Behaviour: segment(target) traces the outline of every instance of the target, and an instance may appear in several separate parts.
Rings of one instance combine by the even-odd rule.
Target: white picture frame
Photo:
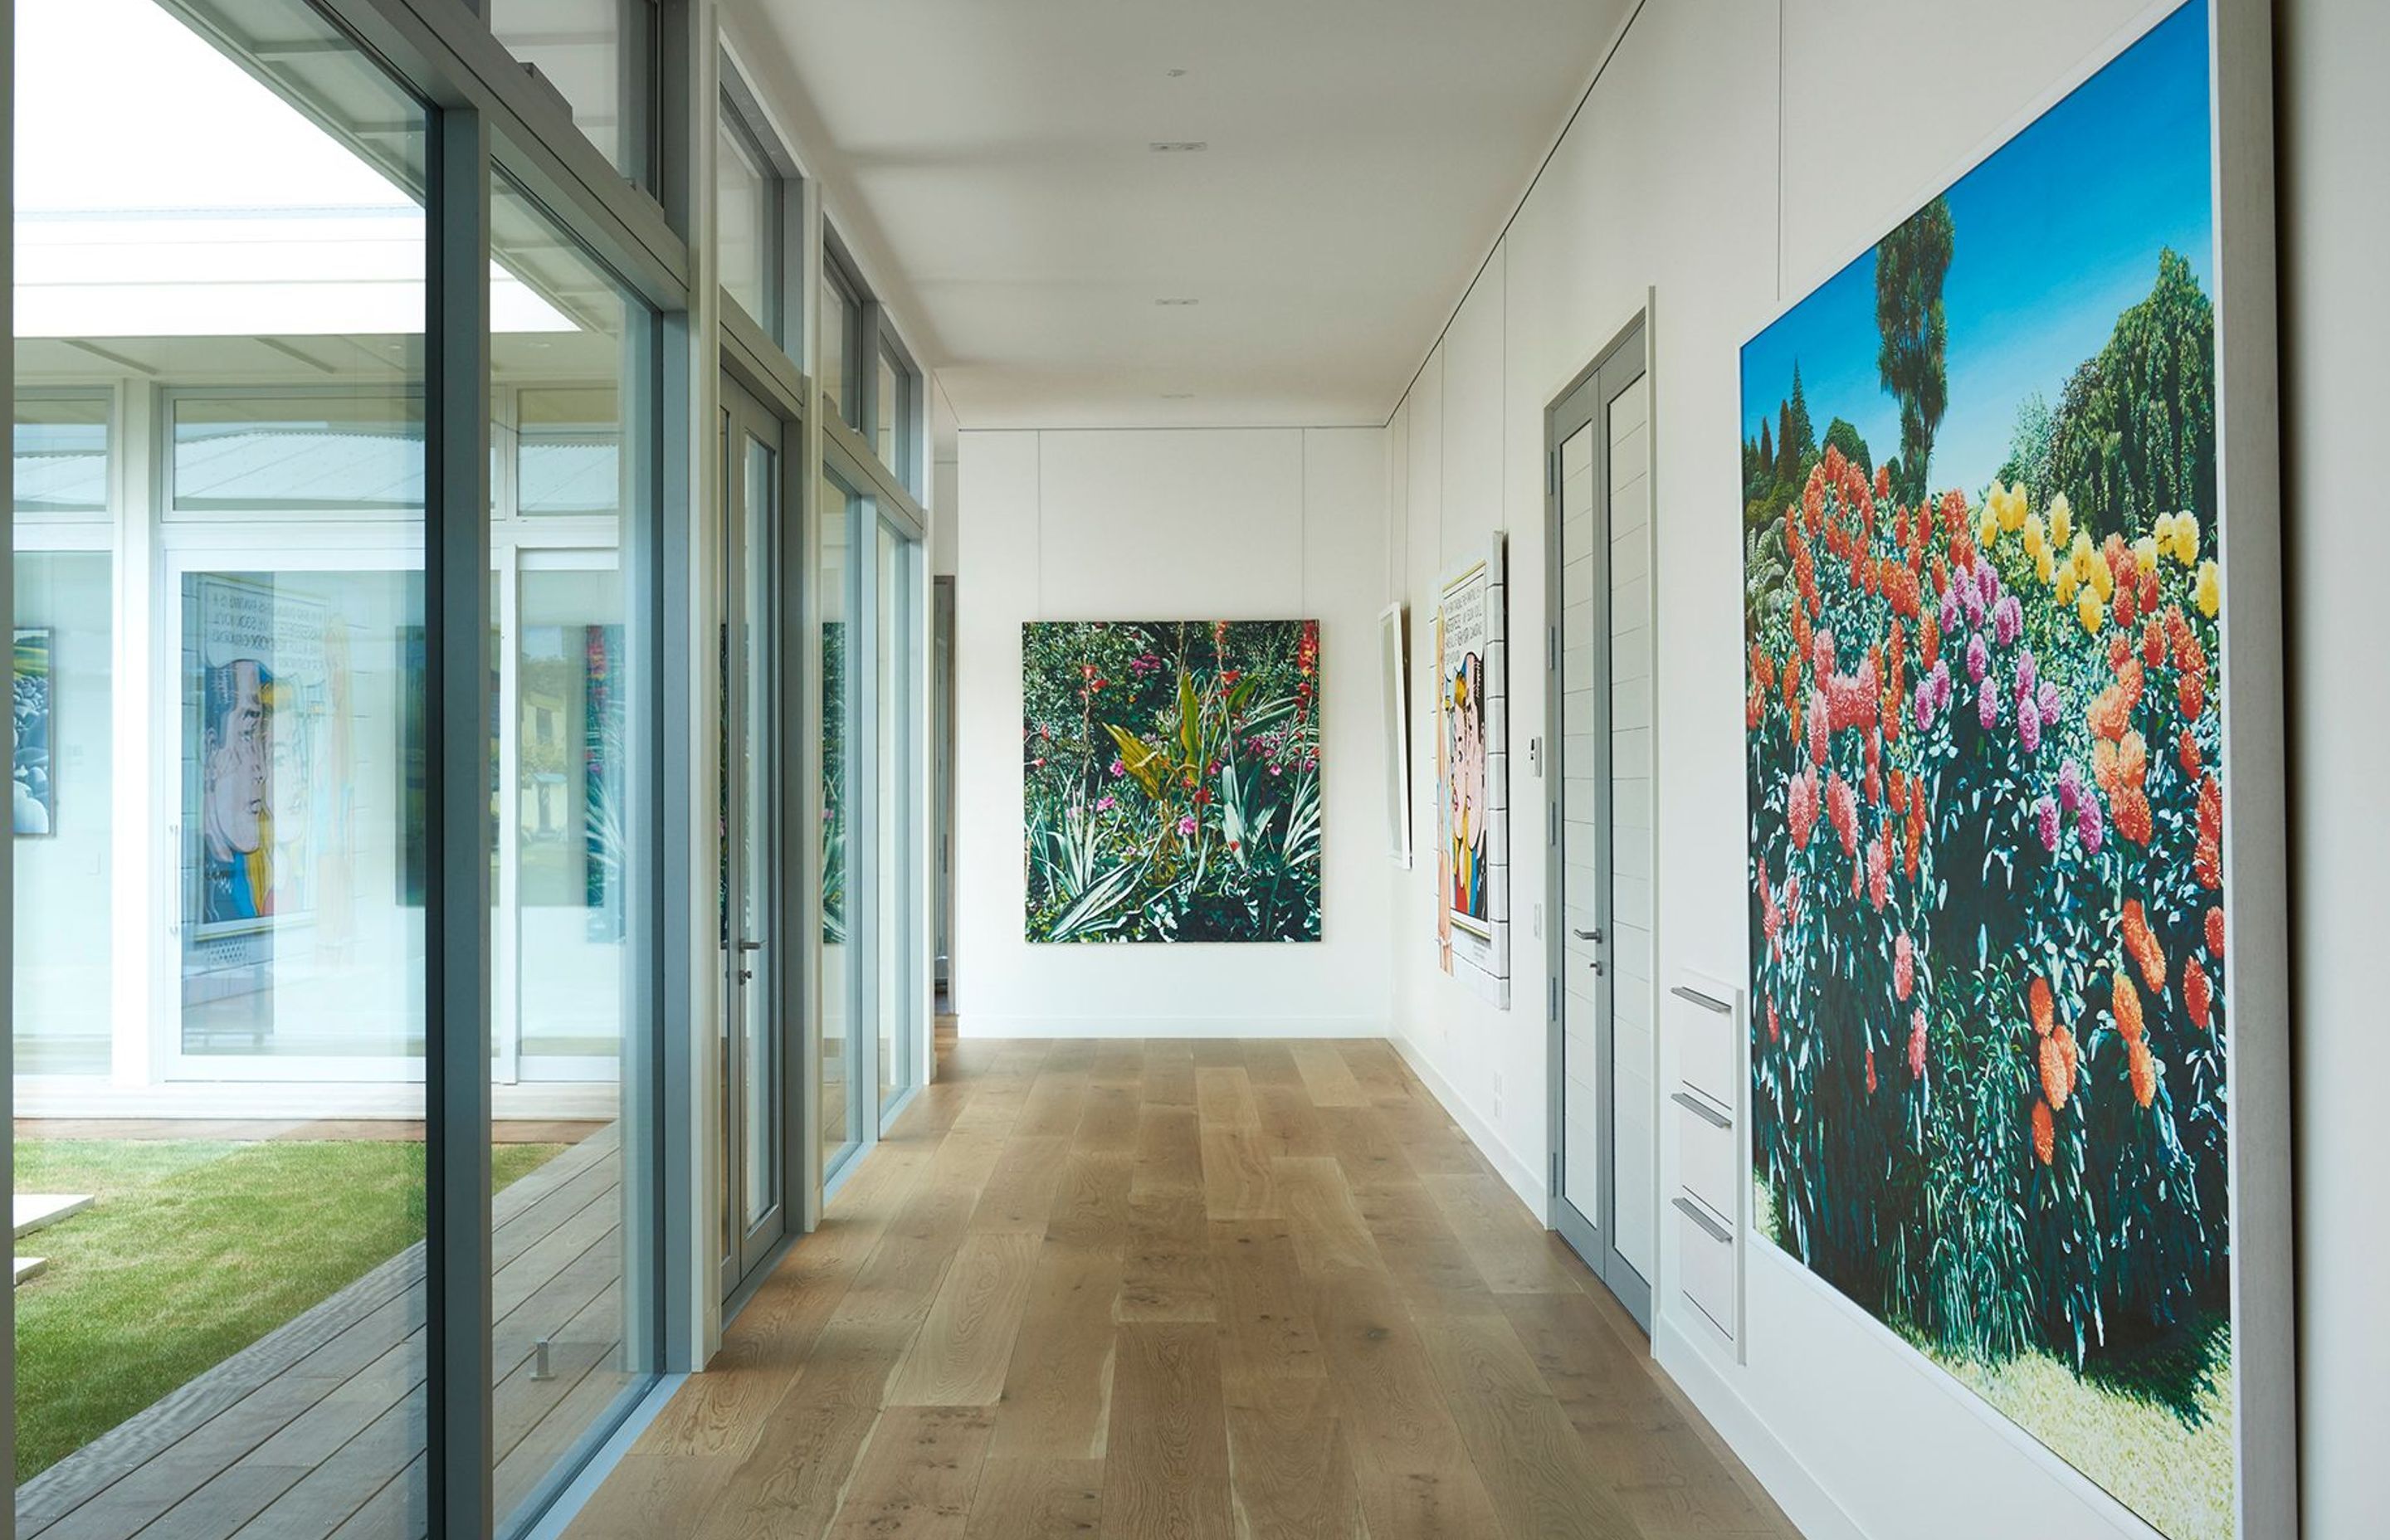
[[[1510,1008],[1510,881],[1506,552],[1504,532],[1494,531],[1483,556],[1450,571],[1440,586],[1434,637],[1437,853],[1437,933],[1439,967],[1500,1010]]]
[[[1414,863],[1410,799],[1409,722],[1406,622],[1407,608],[1398,600],[1381,611],[1378,621],[1386,829],[1389,857],[1399,866],[1408,870]]]

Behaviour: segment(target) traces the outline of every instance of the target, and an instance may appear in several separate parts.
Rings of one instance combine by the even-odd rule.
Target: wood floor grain
[[[571,1540],[653,1535],[792,1540],[868,1535],[963,1540],[1788,1540],[1798,1534],[1656,1366],[1632,1320],[1531,1214],[1387,1045],[1368,1042],[954,1041],[940,1041],[941,1072],[731,1326],[713,1367],[682,1389],[572,1526]]]

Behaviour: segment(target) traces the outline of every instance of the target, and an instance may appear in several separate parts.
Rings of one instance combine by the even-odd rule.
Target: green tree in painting
[[[1875,467],[1870,449],[1857,427],[1844,418],[1837,416],[1829,425],[1823,442],[1825,446],[1839,450],[1846,460],[1857,465],[1865,475],[1872,478]]]
[[[2145,526],[2160,513],[2191,510],[2203,530],[2215,529],[2215,311],[2183,256],[2168,249],[2161,253],[2157,277],[2150,295],[2120,314],[2109,341],[2070,377],[2049,434],[2051,483],[2067,488],[2076,514],[2096,539],[2113,532]]]
[[[1942,291],[1953,254],[1954,230],[1947,200],[1939,196],[1879,242],[1876,253],[1876,309],[1881,342],[1877,365],[1883,387],[1899,400],[1901,433],[1897,496],[1909,503],[1924,499],[1933,444],[1947,406],[1947,326]]]

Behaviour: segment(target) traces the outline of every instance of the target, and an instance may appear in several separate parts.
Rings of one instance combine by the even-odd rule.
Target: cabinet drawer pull
[[[1706,994],[1685,985],[1673,986],[1670,993],[1676,996],[1714,1013],[1724,1015],[1731,1015],[1734,1009],[1730,1004],[1717,1000]]]
[[[1689,1198],[1679,1196],[1673,1200],[1674,1206],[1690,1218],[1713,1238],[1721,1243],[1729,1243],[1732,1238],[1730,1232],[1723,1227],[1700,1206]]]
[[[1719,1111],[1703,1099],[1685,1091],[1672,1094],[1672,1100],[1716,1128],[1727,1129],[1733,1125],[1730,1116]]]

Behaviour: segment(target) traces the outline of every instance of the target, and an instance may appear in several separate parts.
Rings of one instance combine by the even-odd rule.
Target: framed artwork
[[[51,628],[19,626],[14,631],[12,715],[14,736],[12,829],[17,837],[46,837],[57,833],[56,792],[53,770],[55,689],[55,633]]]
[[[1495,533],[1484,556],[1448,575],[1440,591],[1436,624],[1436,730],[1439,965],[1497,1006],[1508,1008],[1510,890],[1505,547],[1501,533]]]
[[[1384,733],[1384,787],[1389,855],[1407,869],[1412,863],[1409,759],[1409,726],[1406,636],[1406,607],[1398,603],[1389,606],[1379,617],[1381,712]]]
[[[1758,333],[1741,352],[1754,1228],[1785,1256],[1986,1403],[2054,1469],[2069,1468],[2169,1539],[2287,1534],[2293,1528],[2283,984],[2278,560],[2272,403],[2264,6],[2191,0],[2153,9],[2134,38]]]
[[[1025,937],[1037,943],[1309,942],[1320,939],[1322,806],[1318,622],[1027,622],[1022,638]]]

